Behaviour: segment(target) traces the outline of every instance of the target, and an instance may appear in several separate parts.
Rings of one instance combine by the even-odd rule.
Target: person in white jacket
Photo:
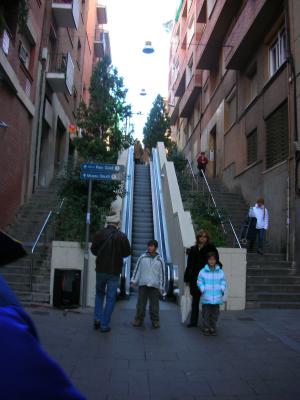
[[[263,255],[263,249],[264,243],[265,233],[268,228],[269,224],[269,215],[268,211],[265,207],[263,198],[259,198],[256,203],[255,206],[250,208],[249,213],[249,217],[254,218],[256,218],[256,236],[258,237],[257,250],[258,253]],[[254,245],[255,239],[254,240],[250,242],[250,249],[253,249]]]
[[[131,280],[131,286],[139,286],[138,299],[136,309],[136,316],[133,322],[133,327],[138,327],[142,325],[145,315],[148,298],[149,298],[149,310],[153,328],[159,328],[159,296],[161,291],[163,291],[165,284],[165,265],[163,260],[157,251],[158,243],[155,239],[148,242],[148,247],[147,252],[141,255],[137,261]]]

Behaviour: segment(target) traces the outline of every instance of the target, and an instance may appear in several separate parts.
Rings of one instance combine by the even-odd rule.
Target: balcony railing
[[[47,73],[47,80],[49,84],[54,92],[70,94],[71,95],[73,90],[74,74],[74,64],[71,57],[70,53],[59,53],[54,56],[51,60],[49,70]]]
[[[111,54],[110,45],[109,34],[108,32],[103,30],[103,29],[96,28],[95,30],[94,45],[94,49],[95,57],[98,58],[102,58],[107,57],[110,61],[111,59]]]
[[[53,0],[52,5],[52,9],[54,17],[58,26],[67,28],[78,29],[79,20],[80,12],[80,0]]]

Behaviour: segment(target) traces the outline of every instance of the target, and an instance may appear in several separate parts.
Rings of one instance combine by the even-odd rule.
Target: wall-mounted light
[[[140,95],[142,96],[146,96],[147,93],[146,93],[145,89],[141,89]]]

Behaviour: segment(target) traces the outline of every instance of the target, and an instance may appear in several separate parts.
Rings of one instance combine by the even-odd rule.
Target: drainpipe
[[[292,170],[294,174],[294,181],[293,190],[295,194],[293,212],[293,229],[294,233],[293,244],[293,258],[295,258],[295,240],[296,228],[295,226],[296,222],[295,218],[296,212],[296,196],[298,185],[298,180],[297,173],[298,165],[300,160],[298,146],[298,130],[297,107],[297,90],[296,73],[294,59],[293,54],[291,48],[291,43],[290,20],[289,0],[285,0],[284,4],[285,10],[285,20],[287,36],[287,48],[288,54],[287,61],[290,67],[291,76],[288,77],[289,109],[289,116],[291,111],[293,108],[294,116],[294,127],[293,142],[295,147],[294,152],[294,170],[291,165],[290,160],[288,160],[288,174],[287,207],[287,262],[290,257],[289,245],[290,247],[290,211],[291,189],[290,178]],[[291,141],[290,139],[289,148],[289,159],[292,154]],[[290,117],[289,120],[289,127],[290,133],[292,127]],[[290,85],[293,84],[293,91],[294,92],[290,93]],[[291,95],[293,100],[293,107],[290,103],[290,99]]]

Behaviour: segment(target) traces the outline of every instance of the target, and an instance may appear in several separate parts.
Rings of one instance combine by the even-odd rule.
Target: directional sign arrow
[[[124,165],[111,164],[99,163],[82,163],[81,166],[81,170],[85,172],[95,172],[114,173],[120,173],[125,171],[125,169]]]
[[[108,180],[119,181],[124,180],[124,173],[115,173],[91,172],[81,172],[80,174],[80,178],[84,180]]]

